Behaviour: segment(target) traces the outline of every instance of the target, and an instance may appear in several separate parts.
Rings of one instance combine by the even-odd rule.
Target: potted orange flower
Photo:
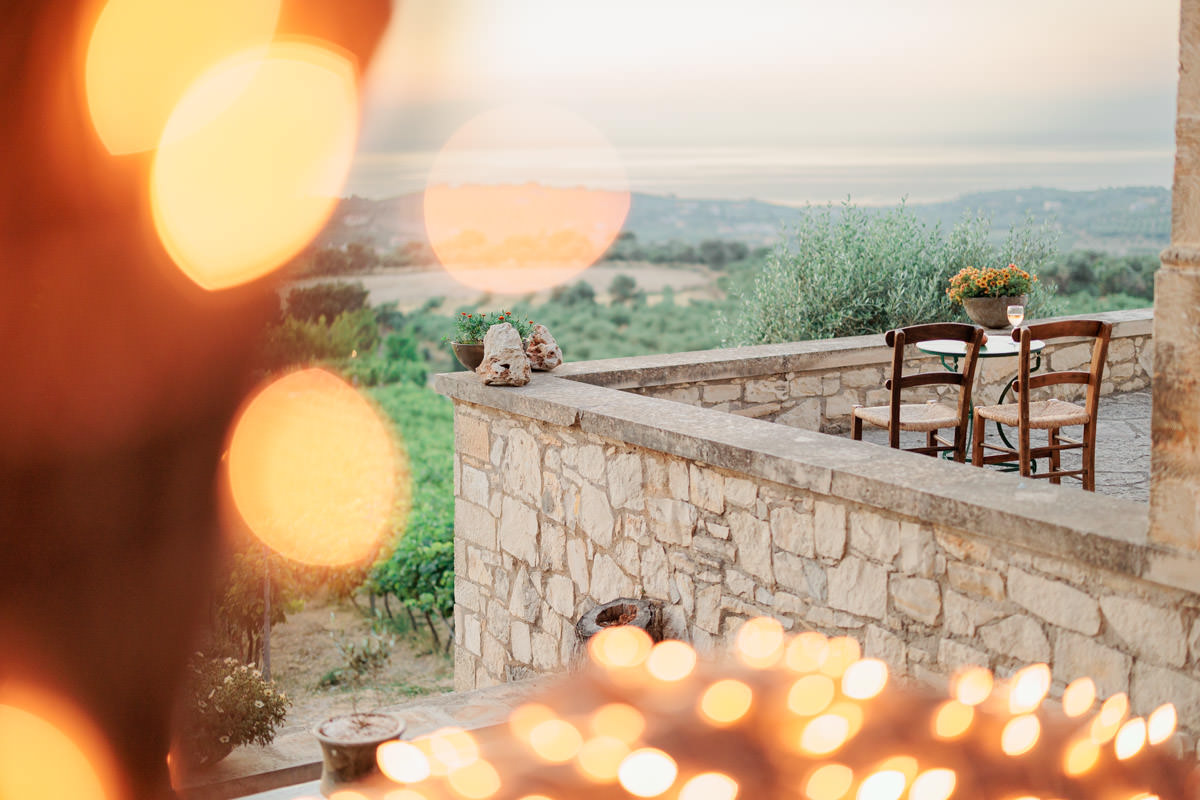
[[[1013,264],[1000,268],[991,267],[981,268],[971,266],[965,267],[950,279],[950,286],[945,290],[951,301],[962,304],[967,314],[975,323],[987,328],[1003,328],[1007,326],[1007,306],[1012,305],[1027,305],[1028,295],[1038,278]]]

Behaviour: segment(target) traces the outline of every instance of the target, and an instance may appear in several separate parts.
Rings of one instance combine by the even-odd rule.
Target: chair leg
[[[1050,482],[1054,484],[1061,484],[1061,477],[1053,475],[1060,470],[1060,451],[1056,450],[1052,450],[1049,459],[1049,473],[1053,476],[1049,478]],[[1048,444],[1052,447],[1059,444],[1058,428],[1052,428],[1048,430]]]
[[[983,466],[984,421],[976,411],[973,418],[972,451],[972,464],[975,466]]]
[[[933,448],[937,446],[937,430],[927,431],[926,444],[927,448]],[[931,452],[928,454],[936,458],[939,454],[936,452]]]
[[[1032,473],[1030,454],[1030,431],[1028,427],[1024,427],[1018,426],[1018,458],[1019,474],[1024,477],[1030,477]]]
[[[1082,449],[1083,465],[1083,489],[1089,491],[1095,491],[1095,420],[1085,423],[1083,434],[1084,445]]]
[[[852,439],[857,440],[861,440],[863,427],[862,419],[855,415],[852,415]]]

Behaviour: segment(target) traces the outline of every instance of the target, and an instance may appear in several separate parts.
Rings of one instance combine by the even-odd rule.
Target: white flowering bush
[[[184,763],[193,767],[208,766],[225,757],[234,747],[246,744],[269,744],[274,738],[277,727],[283,722],[290,700],[252,664],[242,664],[235,658],[210,658],[197,652],[189,665],[190,669],[186,707],[177,727],[176,752]]]

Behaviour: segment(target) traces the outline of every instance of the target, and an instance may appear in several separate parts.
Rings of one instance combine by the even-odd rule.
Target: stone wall
[[[1178,704],[1185,728],[1200,733],[1200,563],[1195,556],[1147,542],[1147,511],[1144,505],[704,408],[609,388],[636,381],[639,366],[646,382],[663,384],[667,369],[700,373],[709,354],[675,354],[673,365],[634,360],[541,375],[521,389],[486,387],[468,374],[438,376],[438,388],[455,399],[456,585],[456,687],[468,689],[567,668],[575,652],[574,623],[586,610],[617,597],[649,597],[663,602],[668,634],[690,641],[703,650],[721,647],[744,618],[774,616],[791,629],[853,635],[872,653],[914,678],[936,684],[963,663],[982,663],[1006,672],[1032,660],[1051,663],[1058,691],[1075,676],[1092,674],[1105,694],[1128,690],[1138,714],[1168,699]],[[722,360],[720,380],[746,387],[763,374],[762,361],[812,356],[811,343],[796,343],[795,352],[753,351],[740,362],[741,376]]]
[[[882,335],[839,340],[860,343],[866,352],[859,355],[862,362],[850,368],[841,364],[799,365],[794,369],[778,374],[695,381],[684,375],[679,383],[629,388],[642,395],[660,397],[811,430],[841,433],[850,429],[850,408],[856,404],[871,406],[888,404],[890,393],[882,388],[891,371],[891,352],[882,345]],[[1138,391],[1150,386],[1153,366],[1152,315],[1146,310],[1116,315],[1113,338],[1110,344],[1102,393]],[[1018,366],[1016,358],[989,358],[979,360],[975,390],[976,405],[995,403]],[[1087,369],[1091,355],[1090,343],[1062,340],[1048,346],[1043,354],[1043,369],[1059,370]],[[922,402],[957,390],[943,385],[906,392],[906,402]],[[908,358],[905,373],[941,369],[935,356]],[[1053,387],[1058,397],[1067,397],[1066,387]],[[873,357],[874,363],[860,356]]]

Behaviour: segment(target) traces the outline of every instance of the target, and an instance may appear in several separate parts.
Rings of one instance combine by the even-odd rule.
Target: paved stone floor
[[[1098,492],[1144,503],[1148,501],[1150,461],[1150,440],[1151,396],[1149,390],[1102,397],[1100,407],[1097,434],[1097,469],[1096,488]],[[866,426],[863,439],[886,446],[887,435],[885,430]],[[902,446],[916,446],[924,443],[924,434],[902,434]],[[1079,452],[1068,452],[1063,454],[1063,464],[1075,467],[1079,462]],[[987,440],[999,442],[994,426],[989,424]],[[1063,429],[1066,435],[1079,439],[1081,428]],[[1063,486],[1079,488],[1079,482],[1064,478]],[[1044,441],[1044,433],[1034,431],[1035,441]]]

